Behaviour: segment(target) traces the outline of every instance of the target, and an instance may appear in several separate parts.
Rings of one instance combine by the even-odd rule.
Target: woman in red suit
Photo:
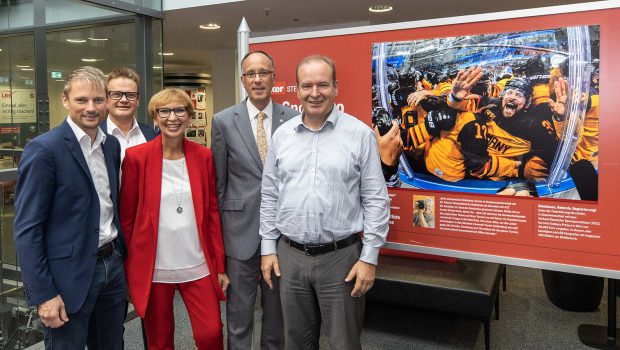
[[[211,150],[185,139],[184,133],[191,121],[193,107],[190,99],[182,89],[168,88],[156,93],[149,102],[148,112],[161,130],[161,135],[149,142],[128,149],[122,166],[121,211],[120,219],[128,247],[128,257],[125,263],[127,280],[136,313],[144,319],[149,350],[174,349],[174,332],[173,299],[175,290],[179,290],[189,313],[195,343],[198,349],[223,349],[223,339],[219,300],[225,300],[224,293],[230,281],[225,273],[224,254],[213,161]]]

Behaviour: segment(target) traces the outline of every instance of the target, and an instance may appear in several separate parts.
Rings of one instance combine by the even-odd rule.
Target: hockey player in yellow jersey
[[[514,78],[508,81],[499,98],[493,98],[489,96],[491,88],[488,80],[481,80],[483,75],[481,68],[471,68],[459,73],[452,83],[452,89],[447,102],[428,104],[428,97],[421,102],[426,109],[423,121],[407,128],[401,133],[405,151],[410,164],[423,162],[425,171],[445,180],[454,182],[466,178],[486,178],[496,180],[508,178],[523,178],[533,180],[544,180],[547,175],[547,168],[551,164],[558,144],[552,120],[553,112],[548,104],[540,104],[534,113],[529,109],[532,104],[533,90],[530,80],[523,78]],[[412,157],[408,150],[419,150],[423,149],[423,157]]]
[[[452,91],[448,99],[448,105],[461,111],[457,116],[455,125],[452,129],[441,131],[439,136],[431,139],[424,156],[427,171],[447,181],[457,181],[468,177],[498,179],[519,177],[534,180],[543,180],[547,175],[547,168],[551,163],[557,147],[557,140],[551,119],[552,113],[551,109],[536,108],[539,113],[531,113],[529,109],[532,103],[533,89],[529,80],[524,78],[513,78],[507,82],[498,99],[482,96],[483,107],[474,112],[467,110],[467,101],[473,98],[470,90],[475,86],[482,75],[481,67],[461,71],[453,82]]]
[[[491,96],[494,97],[499,97],[500,94],[506,84],[509,80],[513,78],[512,69],[512,67],[508,66],[503,69],[500,73],[498,77],[498,81],[494,84]]]
[[[595,64],[593,64],[593,70],[590,85],[589,95],[583,97],[588,99],[587,104],[585,117],[581,125],[581,131],[579,135],[579,140],[572,158],[573,163],[583,160],[591,162],[595,169],[598,169],[599,137],[599,96],[598,85],[599,81],[598,70]],[[568,77],[568,73],[569,59],[565,59],[559,66],[554,68],[551,72],[551,77],[549,83],[549,87],[553,86],[561,79]],[[556,128],[561,131],[563,124],[563,120],[556,120]]]

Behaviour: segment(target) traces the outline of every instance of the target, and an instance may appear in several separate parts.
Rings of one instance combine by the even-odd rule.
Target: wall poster
[[[0,123],[4,124],[31,123],[36,123],[36,108],[35,89],[20,89],[16,88],[12,89],[8,86],[4,85],[0,85]]]
[[[531,10],[522,18],[510,18],[510,13],[482,15],[475,19],[439,19],[435,25],[424,24],[381,30],[376,28],[314,37],[309,32],[297,37],[275,37],[254,41],[251,50],[261,49],[273,56],[278,71],[273,92],[274,99],[297,110],[301,109],[296,97],[295,68],[300,59],[312,53],[330,56],[336,63],[339,94],[336,100],[337,107],[386,133],[394,119],[405,148],[398,159],[390,159],[399,166],[386,179],[391,199],[389,248],[620,278],[620,215],[616,214],[620,201],[620,138],[620,118],[616,118],[615,91],[620,91],[620,66],[614,64],[614,53],[619,52],[620,9],[585,10],[582,6],[572,11],[563,6],[562,13],[551,14],[548,10]]]

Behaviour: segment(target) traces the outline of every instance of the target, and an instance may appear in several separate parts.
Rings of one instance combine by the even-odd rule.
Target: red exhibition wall
[[[388,239],[390,248],[457,256],[466,256],[491,261],[508,262],[516,265],[541,266],[559,270],[574,271],[616,278],[620,277],[620,122],[616,92],[620,92],[620,67],[617,56],[620,51],[620,9],[602,10],[420,28],[323,37],[252,44],[250,50],[264,50],[274,57],[276,74],[273,96],[276,101],[297,109],[295,66],[303,57],[312,54],[328,55],[336,62],[339,93],[336,103],[342,105],[345,111],[370,125],[372,106],[372,46],[376,43],[513,32],[582,26],[600,26],[600,99],[599,144],[601,151],[599,156],[598,201],[581,201],[546,198],[523,198],[424,190],[390,188],[391,204],[391,224]],[[414,227],[412,223],[415,199],[433,198],[435,209],[435,228]]]

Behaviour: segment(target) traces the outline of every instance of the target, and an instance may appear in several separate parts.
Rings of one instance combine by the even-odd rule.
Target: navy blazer
[[[77,312],[83,304],[90,287],[97,259],[100,213],[98,197],[85,159],[75,134],[66,120],[60,126],[30,141],[24,149],[18,169],[18,176],[15,199],[14,237],[28,305],[37,305],[61,294],[67,313]],[[120,145],[116,138],[108,136],[102,146],[109,178],[111,196],[114,208],[114,220],[122,252],[127,251],[119,220],[118,203],[120,156]]]
[[[159,133],[160,132],[153,127],[141,122],[138,122],[138,125],[147,142],[150,141],[156,137]],[[108,134],[107,127],[107,117],[101,124],[100,122],[100,127],[104,133]]]

